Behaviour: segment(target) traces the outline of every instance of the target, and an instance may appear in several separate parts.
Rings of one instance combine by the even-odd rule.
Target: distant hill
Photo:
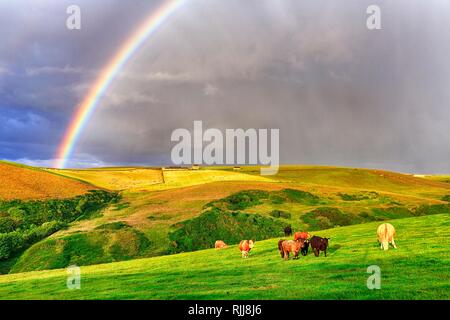
[[[48,199],[59,199],[68,198],[83,194],[90,190],[98,189],[98,188],[83,182],[56,175],[37,168],[0,161],[0,199],[5,200],[12,200],[16,199],[25,200]]]

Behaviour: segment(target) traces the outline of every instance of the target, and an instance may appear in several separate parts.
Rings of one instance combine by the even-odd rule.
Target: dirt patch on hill
[[[0,163],[0,199],[6,200],[21,199],[19,200],[50,199],[60,199],[69,198],[84,194],[89,190],[93,190],[97,188],[78,181],[66,178],[39,170],[29,169],[24,167],[20,167],[4,163]]]

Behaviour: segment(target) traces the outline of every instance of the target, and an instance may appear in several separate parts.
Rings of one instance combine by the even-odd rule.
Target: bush
[[[414,213],[405,207],[399,206],[391,206],[393,207],[383,208],[373,208],[372,211],[377,220],[383,220],[401,218],[411,217],[414,216]]]
[[[41,240],[59,230],[74,220],[85,219],[97,214],[110,203],[115,203],[119,200],[120,196],[116,193],[107,192],[102,190],[95,190],[82,195],[69,199],[56,199],[44,201],[23,201],[19,200],[7,201],[0,201],[0,212],[5,212],[0,215],[0,225],[1,247],[0,260],[9,258],[13,254],[19,250],[25,249],[34,243]]]
[[[95,228],[95,229],[112,230],[118,230],[126,228],[129,228],[129,225],[121,221],[117,221],[119,222],[114,222],[101,225]]]
[[[285,224],[279,221],[256,214],[247,214],[239,212],[224,212],[218,209],[213,209],[202,214],[196,218],[182,222],[181,224],[176,225],[177,229],[169,233],[169,238],[172,242],[173,246],[170,252],[185,252],[203,249],[212,248],[216,240],[222,240],[229,244],[236,244],[245,239],[261,240],[273,237],[278,236],[282,233]]]
[[[21,250],[24,244],[24,240],[22,235],[18,232],[10,232],[12,233],[8,233],[0,234],[0,260],[8,259],[10,257],[15,253]]]
[[[50,221],[52,222],[47,222],[38,227],[33,228],[24,233],[23,237],[24,239],[24,243],[26,246],[30,246],[36,242],[37,242],[43,239],[60,230],[66,226],[66,224],[62,222],[58,221]]]
[[[444,195],[446,196],[442,197],[442,200],[445,201],[450,202],[450,195]]]
[[[332,207],[320,207],[302,215],[301,219],[310,226],[311,230],[315,230],[326,229],[340,226],[344,226],[353,224],[357,221],[354,221],[356,217],[351,215],[342,213],[339,209]]]
[[[0,234],[3,233],[7,233],[15,231],[17,224],[16,220],[10,217],[0,217]]]
[[[379,194],[377,192],[371,191],[369,192],[361,192],[354,194],[352,194],[338,193],[338,196],[340,196],[342,200],[347,201],[360,201],[365,200],[374,199],[378,198]]]
[[[270,194],[269,199],[269,201],[273,204],[283,204],[286,200],[286,198],[276,194]]]
[[[436,204],[434,205],[422,205],[418,207],[415,211],[415,215],[419,216],[426,215],[439,214],[446,213],[450,213],[450,204]]]
[[[285,189],[282,191],[286,197],[289,201],[299,203],[311,205],[314,205],[318,203],[320,199],[319,197],[312,194],[308,192],[294,189]]]
[[[257,190],[249,190],[245,191],[242,191],[231,195],[223,199],[222,202],[226,204],[228,210],[242,210],[256,205],[261,204],[261,199],[266,199],[269,197],[269,193],[265,191]]]
[[[372,213],[366,212],[363,212],[359,213],[359,216],[362,220],[363,222],[380,221],[385,219],[381,218],[375,217]]]
[[[287,212],[280,210],[272,210],[274,211],[270,212],[270,216],[277,218],[291,219],[291,214],[288,212]]]

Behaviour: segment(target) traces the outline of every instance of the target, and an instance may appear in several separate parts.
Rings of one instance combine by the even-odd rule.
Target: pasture
[[[282,261],[277,250],[277,238],[257,242],[248,259],[242,259],[236,245],[220,250],[211,249],[188,253],[81,267],[81,290],[69,290],[66,286],[66,270],[41,271],[0,276],[0,299],[7,299],[450,299],[450,272],[448,266],[450,262],[450,214],[443,214],[420,217],[391,220],[397,230],[397,250],[390,248],[387,252],[380,250],[376,237],[377,222],[324,230],[313,233],[331,238],[328,256],[315,257],[311,252],[305,257],[301,256],[298,260]],[[366,285],[368,276],[367,267],[371,265],[378,265],[381,269],[381,290],[369,290]]]
[[[16,262],[7,262],[11,273],[64,267],[68,263],[88,265],[164,255],[184,249],[173,249],[174,242],[182,234],[182,247],[196,250],[213,246],[214,238],[235,225],[239,233],[231,237],[242,236],[250,232],[265,239],[282,234],[281,228],[264,227],[258,232],[233,218],[224,220],[212,216],[200,218],[207,204],[215,201],[223,202],[228,197],[252,190],[270,193],[269,199],[259,200],[244,208],[226,208],[227,213],[231,209],[254,216],[261,226],[267,224],[266,218],[275,220],[274,225],[289,224],[296,230],[317,230],[350,224],[414,216],[448,212],[448,202],[442,200],[444,196],[450,194],[450,185],[402,174],[375,170],[311,166],[282,166],[278,175],[269,178],[259,176],[259,167],[243,167],[238,172],[228,167],[202,168],[198,170],[181,169],[165,170],[154,168],[110,168],[79,170],[58,170],[58,175],[70,175],[71,179],[88,179],[87,183],[95,184],[99,187],[107,186],[112,190],[121,189],[121,201],[104,209],[101,213],[86,219],[76,221],[26,250]],[[280,200],[280,191],[290,189],[309,193],[320,200],[316,201],[304,201]],[[214,235],[200,226],[206,221],[214,226]],[[164,173],[164,183],[155,183],[160,175]],[[192,236],[203,241],[192,246]],[[189,230],[181,230],[186,224],[191,226]],[[122,227],[110,229],[114,225]],[[240,220],[247,218],[240,215]]]
[[[243,167],[238,170],[228,167],[191,169],[133,168],[109,168],[74,170],[53,170],[1,163],[27,173],[43,175],[42,179],[50,177],[71,185],[117,193],[117,201],[113,201],[94,214],[86,214],[84,202],[70,210],[74,215],[55,233],[49,224],[39,225],[53,215],[60,216],[57,203],[44,197],[42,205],[49,213],[41,216],[36,230],[48,230],[37,238],[5,260],[0,261],[0,272],[10,274],[0,275],[0,298],[87,299],[210,299],[355,299],[434,299],[448,296],[448,252],[450,183],[387,171],[317,166],[282,166],[276,176],[260,177],[258,167]],[[283,262],[277,250],[277,244],[286,225],[291,225],[294,231],[307,230],[313,234],[331,237],[328,256],[316,258],[311,254],[296,261]],[[25,211],[17,211],[19,203],[2,199],[5,210],[1,214],[4,230],[16,236],[22,217],[31,217],[27,205],[21,205]],[[382,253],[376,240],[376,225],[391,220],[398,232],[396,240],[399,249]],[[72,264],[80,265],[83,271],[82,290],[70,291],[65,288],[65,267]],[[367,264],[378,264],[383,270],[382,290],[370,291],[365,286]],[[242,260],[237,245],[240,240],[255,237],[257,242],[248,259]],[[219,238],[231,245],[225,250],[210,250]],[[24,177],[19,194],[30,186]],[[65,191],[77,194],[76,188]],[[34,234],[27,232],[27,240]],[[6,234],[4,239],[14,239]],[[11,244],[3,243],[5,249]]]

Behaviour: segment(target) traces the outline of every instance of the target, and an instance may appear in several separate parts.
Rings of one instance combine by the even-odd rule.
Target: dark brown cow
[[[284,229],[285,236],[288,237],[286,236],[291,236],[292,234],[292,230],[291,226],[286,226]]]
[[[328,240],[331,238],[324,238],[316,236],[313,236],[310,240],[310,244],[315,256],[317,257],[320,255],[320,251],[324,251],[325,256],[326,258],[326,251],[328,247]]]

